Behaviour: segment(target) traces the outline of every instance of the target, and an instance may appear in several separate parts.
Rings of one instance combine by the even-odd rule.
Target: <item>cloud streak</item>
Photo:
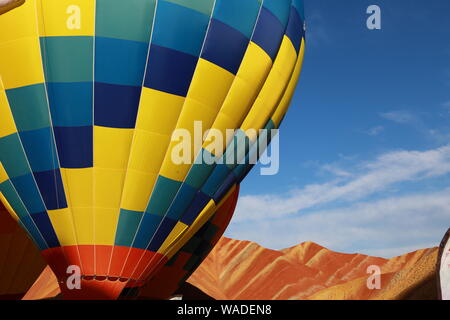
[[[450,188],[440,192],[416,194],[400,197],[395,197],[364,203],[358,203],[345,207],[333,210],[322,210],[299,216],[292,216],[285,219],[269,220],[262,219],[251,223],[233,224],[228,232],[229,236],[241,239],[250,239],[270,248],[279,249],[297,244],[306,241],[314,241],[331,249],[342,252],[356,252],[377,256],[390,257],[403,254],[417,249],[436,246],[448,227],[450,217]]]
[[[270,248],[279,249],[295,245],[303,241],[314,241],[331,249],[344,252],[356,251],[362,253],[379,256],[390,257],[421,248],[435,246],[450,223],[450,188],[439,191],[425,191],[399,195],[388,192],[400,185],[444,176],[450,174],[450,144],[439,148],[422,151],[398,151],[382,154],[372,161],[361,163],[348,170],[336,171],[346,173],[335,175],[330,181],[320,184],[314,184],[282,194],[248,195],[240,198],[235,216],[227,233],[228,236],[256,241]],[[334,171],[327,167],[328,172]]]
[[[351,172],[342,170],[346,175],[322,184],[312,184],[300,189],[293,190],[283,195],[268,194],[264,195],[249,195],[241,197],[237,209],[234,222],[272,218],[279,218],[321,205],[336,201],[353,202],[385,190],[399,183],[423,180],[444,175],[450,173],[450,144],[440,148],[424,151],[397,151],[381,155],[374,161],[365,163],[358,166]]]

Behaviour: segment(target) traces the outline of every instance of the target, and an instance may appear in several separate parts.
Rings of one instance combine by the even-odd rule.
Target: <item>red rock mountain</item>
[[[188,281],[192,285],[215,299],[232,299],[255,300],[264,299],[297,300],[301,299],[340,300],[353,299],[357,300],[376,299],[437,299],[437,292],[435,275],[437,256],[437,248],[420,250],[390,259],[386,259],[357,254],[345,254],[332,251],[312,242],[306,242],[294,247],[278,251],[264,248],[253,242],[234,240],[227,238],[222,238],[214,249]],[[24,299],[40,299],[56,296],[59,292],[56,280],[50,270],[46,269]],[[381,268],[381,290],[370,290],[367,286],[367,268],[375,264]]]
[[[266,249],[255,243],[222,238],[212,252],[188,281],[209,295],[217,299],[282,299],[399,299],[413,297],[418,295],[422,298],[436,299],[435,277],[435,268],[437,256],[437,248],[419,250],[390,260],[358,254],[346,254],[334,252],[312,242],[306,242],[294,247],[278,251]],[[373,265],[379,266],[382,272],[381,289],[371,290],[367,288],[367,268]]]

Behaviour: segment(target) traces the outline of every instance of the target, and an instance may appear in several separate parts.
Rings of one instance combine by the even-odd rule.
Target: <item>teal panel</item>
[[[97,0],[96,5],[96,36],[107,37],[119,39],[130,40],[149,43],[151,30],[153,22],[156,0]]]
[[[0,139],[0,161],[4,167],[10,179],[28,174],[30,172],[30,168],[25,155],[22,147],[21,142],[17,133],[4,137]]]
[[[41,48],[45,59],[44,68],[47,82],[78,82],[93,81],[93,37],[87,36],[74,36],[72,37],[47,37],[41,38]]]
[[[5,197],[12,208],[19,218],[21,218],[29,215],[28,211],[19,197],[15,189],[10,180],[8,180],[0,184],[0,191]]]
[[[211,16],[212,9],[214,5],[215,0],[166,0],[164,1],[169,2],[184,6],[193,10],[195,10],[209,16],[210,14]]]
[[[258,15],[260,10],[261,5],[260,1],[256,0],[217,0],[216,5],[214,12],[214,19],[219,20],[224,23],[230,26],[244,34],[247,38],[251,37],[255,24]]]
[[[47,100],[46,92],[44,84],[37,84],[18,88],[6,90],[6,94],[11,108],[18,131],[29,131],[44,128],[50,126],[49,110]]]
[[[286,25],[288,21],[292,2],[292,0],[265,0],[263,6],[273,13],[280,21],[283,25]]]
[[[170,205],[173,199],[177,193],[182,183],[159,175],[156,184],[151,196],[149,204],[147,208],[146,212],[151,214],[160,216],[164,216]]]
[[[121,209],[120,214],[119,220],[117,228],[115,241],[115,245],[122,246],[131,247],[133,240],[142,218],[144,212],[139,212]]]
[[[199,55],[203,44],[210,18],[210,16],[182,6],[165,1],[159,1],[156,16],[156,20],[152,39],[152,43],[164,47],[176,50],[195,56]]]

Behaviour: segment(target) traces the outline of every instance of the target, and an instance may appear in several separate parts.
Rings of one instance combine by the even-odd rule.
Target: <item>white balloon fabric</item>
[[[441,244],[440,248],[439,257],[439,277],[440,293],[442,300],[450,300],[450,229],[449,229]]]

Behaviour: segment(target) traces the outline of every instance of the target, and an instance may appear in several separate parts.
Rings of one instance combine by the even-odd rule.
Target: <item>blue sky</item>
[[[450,21],[450,0],[345,0],[305,0],[307,27],[307,44],[303,72],[291,107],[280,131],[280,172],[274,176],[261,176],[257,167],[241,186],[241,196],[235,217],[225,235],[238,239],[255,241],[267,247],[277,249],[293,246],[303,241],[314,241],[331,249],[344,252],[357,252],[380,256],[389,257],[426,247],[437,246],[450,224]],[[366,26],[368,5],[377,5],[381,8],[382,30],[369,30]]]

